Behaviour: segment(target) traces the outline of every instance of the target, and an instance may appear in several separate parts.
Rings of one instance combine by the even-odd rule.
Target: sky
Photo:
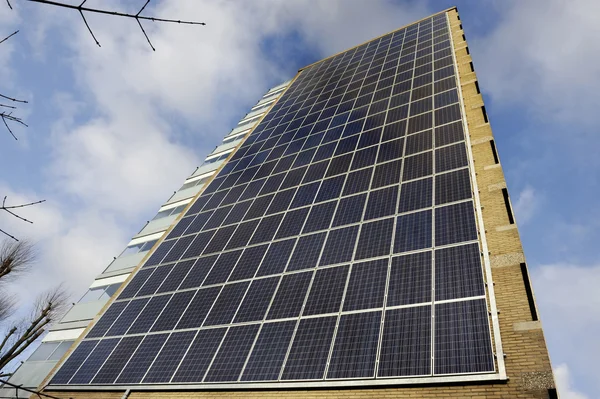
[[[19,0],[11,0],[14,10],[0,3],[0,37],[19,29],[20,33],[0,45],[0,92],[30,101],[17,111],[30,127],[14,127],[18,142],[0,128],[0,196],[8,195],[8,204],[45,199],[46,203],[23,210],[22,215],[35,223],[30,225],[0,213],[0,228],[36,243],[39,252],[37,267],[21,284],[13,287],[24,308],[37,291],[30,289],[65,282],[76,301],[99,274],[211,151],[269,88],[293,77],[300,67],[454,5],[458,6],[512,200],[561,397],[565,399],[592,399],[600,396],[597,359],[600,354],[600,257],[597,249],[600,233],[599,181],[600,173],[598,108],[600,104],[600,4],[597,0],[399,1],[309,0],[205,1],[198,0],[154,1],[146,8],[146,15],[207,22],[206,27],[144,23],[156,51],[151,50],[135,21],[92,15],[86,17],[102,47],[97,47],[77,13]],[[90,0],[87,5],[135,13],[145,1]]]

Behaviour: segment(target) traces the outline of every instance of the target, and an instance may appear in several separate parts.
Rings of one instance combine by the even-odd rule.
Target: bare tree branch
[[[20,220],[32,224],[33,222],[19,215],[13,210],[15,209],[27,207],[39,204],[45,202],[45,200],[41,200],[33,202],[15,205],[7,206],[6,204],[7,196],[5,196],[2,203],[2,206],[0,206],[0,211],[4,211],[15,217]],[[0,232],[6,235],[16,241],[19,240],[13,236],[0,228]]]
[[[4,369],[8,364],[16,358],[28,347],[40,337],[54,321],[59,320],[68,307],[68,295],[62,284],[40,295],[35,302],[33,310],[30,318],[11,328],[6,335],[0,345],[0,370]]]
[[[147,0],[146,2],[136,14],[125,13],[114,11],[85,7],[84,6],[87,0],[85,0],[80,4],[78,6],[50,0],[27,0],[27,1],[44,4],[52,6],[76,10],[79,12],[84,22],[96,44],[100,46],[99,42],[96,38],[85,18],[84,12],[96,13],[108,15],[135,19],[153,51],[155,51],[155,49],[151,42],[142,25],[140,20],[146,20],[156,22],[173,23],[193,25],[206,25],[206,23],[202,22],[158,18],[140,15],[151,0]]]
[[[7,40],[11,37],[15,35],[20,31],[18,30],[14,32],[5,38],[1,40],[0,39],[0,44]],[[10,6],[10,3],[9,4]]]
[[[9,280],[14,280],[30,270],[32,265],[35,261],[36,257],[36,253],[32,244],[27,241],[12,242],[10,241],[4,240],[0,245],[0,283],[5,283]]]
[[[9,97],[5,95],[0,94],[0,97],[6,99],[10,100],[10,101],[23,103],[27,103],[29,102],[25,100],[21,100],[14,98]]]

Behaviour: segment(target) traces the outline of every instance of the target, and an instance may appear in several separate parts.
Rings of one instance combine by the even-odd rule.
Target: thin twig
[[[88,30],[96,43],[100,48],[101,46],[98,40],[97,40],[90,27],[86,20],[84,15],[81,9],[79,9],[80,14]]]
[[[6,118],[4,114],[2,114],[1,116],[3,123],[4,121],[5,126],[9,132],[15,140],[19,140],[18,139],[12,131],[9,126],[7,122],[6,123]]]
[[[14,98],[12,98],[2,94],[0,94],[0,97],[14,102],[27,103],[29,102],[25,100],[21,100]]]
[[[41,200],[33,202],[18,205],[6,206],[7,195],[3,198],[2,206],[0,207],[0,211],[5,211],[18,219],[28,223],[33,224],[33,222],[17,214],[10,209],[22,208],[31,206],[45,202],[45,200]],[[0,229],[0,233],[2,233],[16,241],[20,241],[16,237]],[[8,124],[7,127],[8,129]]]
[[[12,109],[16,109],[16,107],[4,104],[0,104],[1,107],[11,108]]]
[[[4,198],[2,207],[0,209],[10,209],[21,208],[25,207],[39,204],[44,202],[47,200],[41,200],[33,202],[17,205],[9,206],[5,206],[5,201],[6,203],[7,196],[4,197]]]
[[[0,228],[0,233],[2,233],[9,237],[10,238],[16,241],[19,241],[16,237],[12,235],[1,229]]]
[[[136,20],[138,23],[138,24],[147,40],[149,44],[153,51],[157,51],[156,50],[153,46],[141,23],[137,17]]]
[[[145,7],[149,4],[150,0],[147,0],[143,7],[141,7],[141,8],[136,15],[136,17],[139,17],[140,13],[145,9]]]
[[[5,38],[0,41],[0,44],[7,40],[11,37],[15,35],[20,31],[18,30],[14,32]]]
[[[8,5],[11,10],[13,9],[9,1],[10,0],[6,0],[6,1]]]
[[[100,46],[100,44],[93,33],[82,12],[89,12],[121,17],[132,18],[136,20],[153,51],[156,51],[142,25],[140,20],[147,20],[155,22],[161,22],[194,25],[207,25],[203,22],[187,21],[159,18],[144,16],[140,16],[141,13],[146,7],[151,0],[147,0],[146,2],[136,14],[123,13],[119,12],[99,9],[86,7],[83,6],[87,0],[83,0],[81,4],[77,6],[56,1],[48,0],[27,0],[27,1],[65,8],[76,10],[79,12],[83,19],[85,24],[97,45]]]

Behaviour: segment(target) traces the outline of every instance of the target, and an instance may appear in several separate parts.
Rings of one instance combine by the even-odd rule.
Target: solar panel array
[[[304,69],[87,335],[52,379],[52,385],[190,383],[196,384],[421,377],[494,372],[495,368],[471,183],[448,26],[445,14],[439,14]]]

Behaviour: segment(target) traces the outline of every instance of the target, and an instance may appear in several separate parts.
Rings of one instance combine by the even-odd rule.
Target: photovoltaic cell
[[[467,168],[455,171],[438,175],[435,178],[435,189],[436,197],[435,201],[437,205],[458,201],[470,198],[472,195],[469,172]]]
[[[422,376],[431,374],[431,306],[412,307],[387,310],[385,316],[378,371],[378,376],[382,377],[399,376]]]
[[[113,324],[106,334],[108,336],[113,336],[122,335],[126,332],[148,302],[149,300],[147,297],[142,299],[137,299],[130,301],[128,305],[117,319]]]
[[[436,304],[435,315],[435,374],[450,374],[494,371],[494,363],[491,345],[487,306],[484,298],[477,300]]]
[[[250,278],[254,276],[266,251],[267,251],[268,246],[267,244],[258,246],[246,248],[240,258],[234,270],[229,277],[229,281],[240,280]]]
[[[341,317],[336,336],[327,377],[330,378],[347,378],[370,377],[374,377],[375,366],[381,319],[381,311],[374,312],[360,313],[345,315]]]
[[[432,293],[432,259],[431,252],[429,251],[402,256],[392,258],[392,262],[388,292],[387,306],[392,306],[414,304],[426,302],[430,302]]]
[[[335,227],[355,223],[361,220],[363,215],[363,211],[368,194],[364,193],[348,197],[342,198],[339,203],[333,222],[333,227]]]
[[[183,359],[173,378],[173,382],[201,382],[219,346],[226,331],[225,328],[200,330]]]
[[[171,297],[171,295],[162,295],[153,297],[150,299],[147,305],[139,315],[131,327],[127,330],[127,334],[147,333]]]
[[[238,250],[230,252],[222,253],[217,260],[202,285],[205,286],[223,283],[227,280],[236,263],[242,252],[242,250]]]
[[[379,308],[383,306],[383,302],[388,269],[388,259],[383,259],[353,264],[344,301],[343,311],[348,311],[373,308]]]
[[[253,324],[234,327],[229,329],[218,352],[215,357],[209,371],[204,380],[208,382],[231,381],[237,381],[244,365],[245,361],[254,341],[260,325],[258,324]]]
[[[257,276],[265,276],[283,272],[294,247],[296,239],[289,239],[287,240],[275,242],[270,245],[257,273]]]
[[[73,352],[53,377],[50,383],[58,385],[67,384],[74,374],[100,341],[94,340],[90,341],[83,341],[75,348]]]
[[[298,241],[288,265],[286,271],[294,271],[304,269],[312,268],[316,266],[326,235],[326,233],[317,233],[311,235],[299,237]]]
[[[337,267],[317,270],[311,287],[303,313],[304,316],[310,315],[323,314],[338,312],[340,307],[346,284],[349,266],[341,266]]]
[[[281,281],[268,314],[267,319],[272,320],[299,316],[305,297],[313,275],[313,271],[293,274],[284,275]]]
[[[119,316],[123,310],[128,304],[130,302],[116,302],[108,308],[99,320],[89,332],[86,336],[86,338],[93,338],[102,337],[108,330]]]
[[[262,279],[254,280],[250,286],[236,314],[234,321],[236,323],[262,320],[267,310],[280,279],[280,277],[274,277]]]
[[[199,289],[196,294],[177,324],[177,329],[191,328],[200,327],[202,324],[206,316],[210,310],[215,299],[221,290],[221,286]]]
[[[389,218],[363,224],[361,230],[356,249],[355,259],[358,260],[390,254],[391,244],[391,239],[394,227],[394,218]]]
[[[225,285],[211,310],[204,322],[204,326],[227,324],[231,322],[240,303],[248,287],[249,283],[247,282],[234,283],[236,284]]]
[[[78,370],[74,375],[69,382],[71,384],[89,384],[94,376],[98,371],[98,370],[109,356],[120,340],[119,338],[113,338],[101,340]]]
[[[367,203],[364,220],[374,219],[394,214],[396,211],[399,186],[392,186],[383,189],[372,191],[369,195],[369,199]]]
[[[166,292],[175,291],[179,286],[187,274],[188,274],[195,262],[195,260],[188,260],[186,261],[178,262],[173,268],[171,272],[168,276],[162,283],[158,289],[156,293],[162,293]]]
[[[165,308],[152,327],[150,331],[165,331],[173,329],[186,309],[187,306],[196,292],[194,291],[185,291],[181,292],[175,293]]]
[[[136,294],[135,297],[154,294],[158,288],[162,283],[171,271],[174,265],[168,265],[164,266],[157,267],[152,275],[148,278],[144,284]]]
[[[121,340],[92,381],[92,384],[109,384],[114,381],[142,340],[143,336],[135,336],[133,337],[126,337]]]
[[[355,243],[358,232],[358,226],[348,227],[330,231],[319,263],[320,266],[346,262],[352,259]]]
[[[481,257],[478,244],[469,244],[467,245],[459,246],[436,250],[435,265],[436,300],[443,300],[486,295],[485,291],[481,263]]]
[[[184,332],[176,332],[171,334],[142,381],[145,383],[164,383],[170,381],[184,355],[197,332],[195,331],[186,331]]]
[[[296,321],[286,321],[275,323],[264,323],[251,353],[248,358],[248,362],[244,370],[241,381],[262,381],[277,380],[281,369],[296,325]]]
[[[432,212],[429,210],[420,212],[403,215],[397,218],[394,245],[394,253],[404,252],[431,247],[432,231]]]
[[[168,334],[159,334],[155,335],[150,335],[146,336],[116,380],[116,384],[128,384],[139,383],[147,371],[155,357],[162,347],[168,336]]]
[[[282,375],[282,380],[301,380],[322,379],[324,374],[328,355],[336,323],[337,317],[325,317],[321,318],[313,318],[301,320],[295,335]]]
[[[156,269],[140,269],[134,276],[130,282],[126,285],[121,293],[118,298],[119,300],[121,299],[132,298],[143,285],[150,276]]]
[[[202,257],[197,259],[193,267],[192,267],[180,286],[179,289],[195,288],[200,286],[210,271],[215,262],[217,258],[217,255],[211,255],[213,256]]]
[[[473,206],[472,201],[460,203],[435,209],[435,222],[436,224],[435,239],[436,246],[449,244],[477,239],[477,231]]]

